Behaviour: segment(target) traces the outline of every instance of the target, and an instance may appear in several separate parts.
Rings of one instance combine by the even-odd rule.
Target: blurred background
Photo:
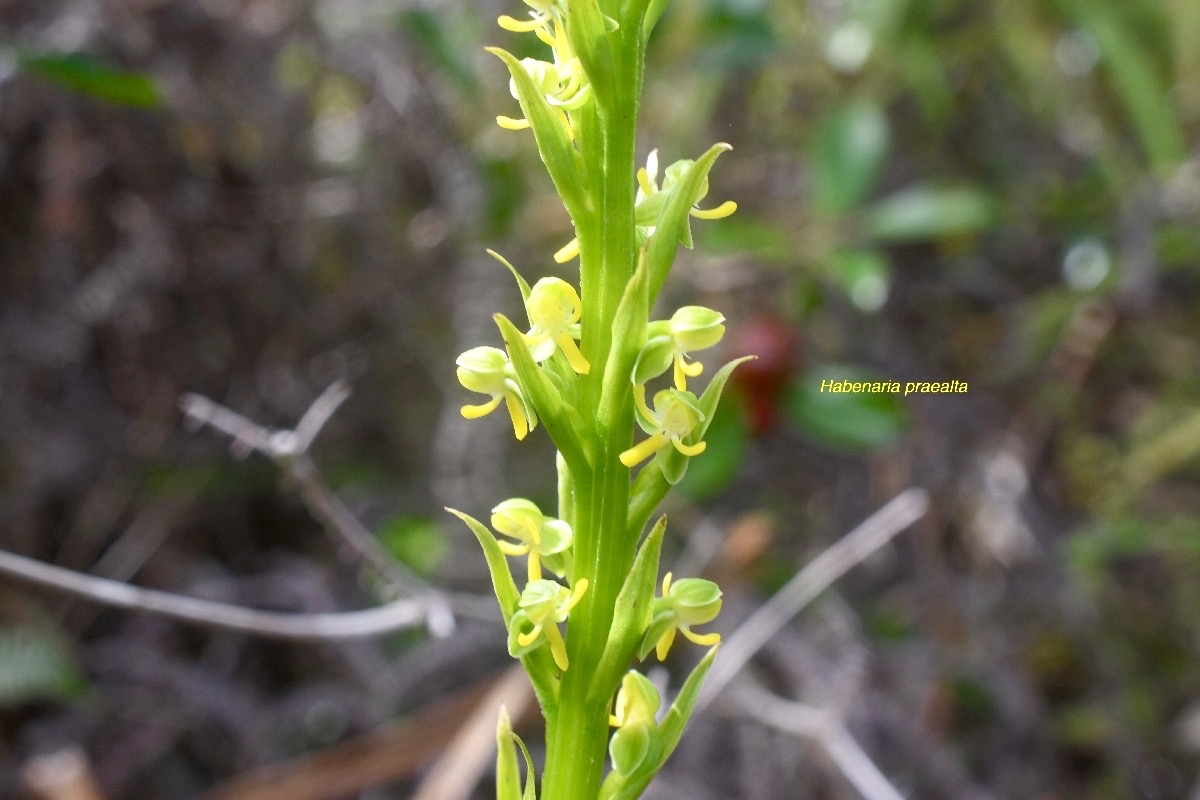
[[[728,315],[725,356],[755,353],[670,506],[669,556],[721,581],[727,604],[716,627],[727,634],[804,565],[903,489],[930,492],[931,512],[839,582],[760,652],[753,670],[777,693],[837,711],[881,771],[909,798],[1200,798],[1200,5],[1191,0],[693,0],[672,5],[653,40],[638,148],[668,164],[726,140],[705,205],[737,200],[733,218],[695,224],[696,250],[681,252],[662,307],[701,302]],[[465,348],[499,342],[490,313],[520,311],[509,275],[483,252],[494,247],[530,277],[574,274],[549,258],[573,234],[528,135],[498,129],[495,114],[515,114],[503,68],[482,45],[528,46],[494,24],[517,0],[8,0],[0,5],[0,548],[82,572],[172,592],[278,611],[345,611],[389,600],[387,581],[325,531],[275,463],[211,429],[187,429],[179,397],[198,392],[264,426],[290,429],[329,384],[346,380],[354,391],[318,436],[310,456],[335,494],[398,562],[438,587],[486,595],[487,569],[468,531],[440,510],[449,504],[481,517],[500,499],[524,495],[553,508],[552,452],[543,430],[518,445],[502,413],[468,425],[452,363]],[[467,614],[447,639],[416,631],[355,643],[282,643],[116,610],[0,579],[0,796],[27,796],[37,758],[73,747],[97,798],[297,798],[244,782],[270,765],[357,769],[353,753],[383,741],[386,767],[327,797],[409,798],[481,683],[508,665],[500,622]],[[696,721],[648,798],[861,798],[823,750],[720,703]],[[967,381],[966,394],[908,396],[819,393],[824,379]],[[694,655],[678,648],[667,666],[677,681]]]

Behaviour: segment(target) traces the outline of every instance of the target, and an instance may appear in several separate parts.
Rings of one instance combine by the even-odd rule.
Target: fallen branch
[[[129,584],[85,574],[0,550],[0,572],[16,579],[77,596],[113,607],[153,613],[208,627],[247,633],[267,637],[306,640],[330,640],[373,637],[416,626],[426,621],[427,609],[422,601],[410,598],[362,611],[307,614],[263,611],[133,586]]]
[[[269,457],[294,483],[306,507],[331,535],[346,545],[397,589],[420,600],[426,608],[428,629],[436,636],[446,636],[453,632],[455,624],[448,599],[431,588],[387,552],[322,479],[308,452],[317,435],[350,393],[349,387],[340,380],[330,385],[311,405],[293,430],[273,430],[260,425],[240,414],[202,395],[189,393],[180,397],[180,407],[191,425],[198,428],[206,425],[230,437],[234,456],[242,459],[255,450]],[[479,605],[468,598],[457,610],[474,615],[479,614]]]

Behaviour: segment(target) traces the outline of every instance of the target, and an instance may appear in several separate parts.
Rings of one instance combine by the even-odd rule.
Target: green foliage
[[[849,100],[833,109],[818,125],[809,155],[812,167],[813,197],[816,207],[826,214],[841,215],[857,207],[867,196],[874,186],[883,167],[889,144],[888,122],[880,107],[869,99]]]
[[[27,627],[0,628],[0,708],[10,707],[36,700],[61,700],[76,696],[85,686],[84,678],[73,656],[59,637],[44,629]]]
[[[385,520],[380,527],[377,535],[382,545],[391,553],[418,573],[427,576],[434,573],[448,553],[447,543],[434,522],[428,518],[408,515],[401,515]]]
[[[99,58],[81,53],[26,53],[19,56],[19,65],[25,71],[70,90],[108,103],[146,109],[158,107],[161,102],[161,94],[154,80],[147,75],[115,69]]]
[[[849,393],[821,391],[822,381],[845,381],[870,382],[884,379],[853,367],[830,365],[809,371],[792,386],[785,400],[785,407],[790,419],[802,433],[816,442],[837,450],[856,451],[878,449],[895,443],[906,430],[906,417],[903,403],[896,395],[889,393]]]

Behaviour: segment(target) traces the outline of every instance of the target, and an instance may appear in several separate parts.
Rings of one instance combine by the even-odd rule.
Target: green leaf
[[[868,235],[880,241],[891,242],[920,241],[981,232],[994,227],[998,220],[998,203],[991,195],[978,188],[968,187],[942,189],[920,185],[903,190],[885,200],[867,213],[866,226]]]
[[[159,106],[161,101],[159,89],[153,79],[147,75],[115,69],[95,57],[80,53],[65,54],[30,54],[19,56],[19,65],[29,73],[43,78],[73,91],[111,103],[138,108],[153,108]]]
[[[565,402],[561,394],[548,377],[533,359],[525,342],[524,335],[501,313],[493,316],[497,323],[522,389],[571,469],[577,476],[590,468],[590,459],[579,436],[578,432],[586,429],[578,412],[573,406]]]
[[[662,516],[650,532],[638,552],[616,600],[612,623],[600,661],[596,668],[589,690],[589,698],[598,699],[609,697],[626,669],[643,631],[649,626],[656,588],[661,548],[667,522],[666,516]]]
[[[584,199],[582,194],[584,163],[569,138],[558,110],[552,108],[515,56],[500,48],[488,47],[486,51],[499,57],[507,66],[516,86],[522,112],[531,125],[540,155],[558,192],[574,219],[584,207]]]
[[[50,631],[28,627],[0,629],[0,708],[12,707],[32,700],[64,699],[74,696],[85,686],[85,680],[71,653],[61,640]]]
[[[520,594],[513,579],[506,558],[490,530],[476,519],[462,512],[447,507],[445,510],[462,520],[475,535],[483,549],[491,576],[494,590],[499,603],[506,627],[518,607]]]
[[[854,99],[846,102],[831,111],[819,124],[809,154],[815,203],[818,209],[829,215],[841,215],[858,206],[867,196],[876,183],[889,146],[889,131],[886,116],[876,102],[866,99]]]
[[[704,439],[715,415],[724,388],[734,369],[739,365],[757,357],[752,355],[732,360],[726,364],[715,374],[699,399],[699,409],[704,418],[687,438],[686,444],[695,444]],[[673,447],[665,447],[655,456],[655,462],[660,466],[663,475],[670,484],[674,485],[680,482],[688,468],[689,459]],[[697,458],[701,458],[706,454],[702,454]]]
[[[381,525],[377,535],[380,542],[386,549],[419,574],[429,576],[435,571],[447,554],[448,546],[440,531],[431,519],[412,515],[402,515],[390,518]]]
[[[855,307],[864,312],[874,312],[880,309],[888,297],[891,280],[891,269],[887,258],[878,250],[853,249],[855,250],[836,250],[830,253],[828,263],[834,278],[846,293]]]
[[[665,205],[654,233],[647,241],[647,259],[649,283],[649,303],[653,304],[664,282],[673,262],[678,242],[684,237],[689,225],[689,215],[693,203],[717,158],[722,153],[732,149],[730,145],[718,142],[692,164],[685,174],[671,189],[671,197]]]
[[[1093,3],[1076,0],[1072,5],[1074,12],[1085,28],[1095,39],[1103,54],[1105,67],[1130,118],[1151,164],[1158,173],[1166,174],[1187,157],[1188,149],[1181,121],[1172,104],[1169,86],[1157,73],[1151,55],[1137,38],[1130,25],[1119,14],[1120,4]]]
[[[786,393],[783,406],[791,422],[810,439],[837,450],[855,451],[876,449],[892,444],[903,434],[906,426],[905,410],[900,397],[890,393],[837,393],[821,390],[822,381],[838,381],[873,382],[882,379],[852,367],[832,365],[814,369],[794,383]]]

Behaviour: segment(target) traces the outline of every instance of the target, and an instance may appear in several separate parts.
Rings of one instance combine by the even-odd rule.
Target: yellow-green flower
[[[660,186],[658,179],[659,166],[657,150],[652,150],[647,157],[646,166],[638,169],[636,176],[638,186],[635,201],[635,222],[639,243],[652,235],[658,223],[659,216],[672,190],[695,161],[688,159],[680,160],[667,167]],[[726,201],[711,209],[702,209],[695,206],[708,194],[707,176],[702,182],[696,195],[691,201],[690,216],[707,220],[720,219],[734,214],[738,205],[733,201]],[[565,263],[578,255],[578,239],[573,239],[553,256],[558,263]],[[684,232],[683,242],[691,247],[690,228]]]
[[[528,581],[536,581],[542,578],[541,565],[544,561],[547,567],[558,574],[565,575],[569,567],[569,549],[572,543],[573,532],[569,524],[562,520],[543,515],[537,505],[527,499],[516,498],[502,501],[492,511],[491,524],[494,529],[517,542],[498,540],[499,547],[507,556],[519,556],[528,555]]]
[[[676,311],[669,320],[651,322],[647,329],[647,341],[640,352],[632,374],[632,380],[635,385],[643,385],[673,367],[674,384],[677,389],[686,390],[686,378],[699,376],[703,371],[703,365],[698,362],[690,363],[686,359],[690,352],[709,348],[719,343],[725,331],[725,317],[717,311],[701,306],[685,306]]]
[[[656,651],[657,658],[661,661],[665,659],[675,639],[677,630],[694,643],[704,646],[710,646],[720,643],[720,633],[697,634],[691,631],[691,626],[706,624],[716,618],[722,606],[721,591],[713,581],[695,578],[684,578],[672,584],[672,575],[669,571],[664,577],[662,588],[662,597],[655,599],[652,614],[652,621],[643,638],[638,657],[644,659],[652,648]]]
[[[458,380],[463,387],[469,390],[490,396],[491,400],[481,405],[462,405],[461,414],[468,419],[476,419],[492,412],[502,401],[506,403],[513,425],[516,438],[521,441],[536,424],[537,420],[533,409],[524,398],[507,355],[504,351],[494,347],[480,346],[464,352],[456,359]]]
[[[531,2],[527,1],[532,8],[529,21],[522,21],[506,15],[499,17],[498,24],[504,29],[516,32],[534,32],[537,37],[551,48],[553,61],[549,62],[531,58],[521,59],[520,64],[549,104],[558,109],[569,136],[573,138],[569,119],[564,112],[580,109],[591,96],[591,88],[578,57],[574,53],[564,27],[564,10],[558,2]],[[501,127],[511,130],[522,130],[531,126],[528,120],[499,116],[496,121]],[[515,79],[510,78],[510,92],[515,99],[520,99]]]
[[[559,278],[547,277],[539,280],[531,289],[526,306],[531,327],[525,338],[533,359],[539,363],[551,357],[556,349],[560,349],[573,369],[579,374],[587,374],[591,367],[574,341],[580,337],[579,321],[582,315],[582,303],[574,287]]]
[[[696,396],[690,392],[672,388],[657,392],[653,399],[653,411],[645,402],[645,385],[634,386],[635,402],[638,414],[637,421],[650,437],[633,447],[621,453],[619,458],[626,467],[633,467],[670,443],[682,454],[689,457],[699,455],[707,448],[703,441],[688,445],[684,441],[704,419]]]
[[[610,742],[609,750],[614,769],[621,775],[630,775],[642,764],[655,746],[658,736],[656,717],[661,703],[658,691],[646,677],[635,671],[630,671],[624,677],[617,695],[614,713],[610,715],[610,725],[617,728]]]
[[[580,578],[572,591],[552,580],[540,580],[530,581],[521,594],[517,611],[510,622],[509,631],[509,651],[515,657],[519,657],[539,646],[544,642],[549,644],[554,661],[560,670],[566,671],[569,665],[565,642],[557,625],[566,621],[570,611],[580,600],[588,587],[587,578]],[[527,624],[532,626],[525,631]]]

